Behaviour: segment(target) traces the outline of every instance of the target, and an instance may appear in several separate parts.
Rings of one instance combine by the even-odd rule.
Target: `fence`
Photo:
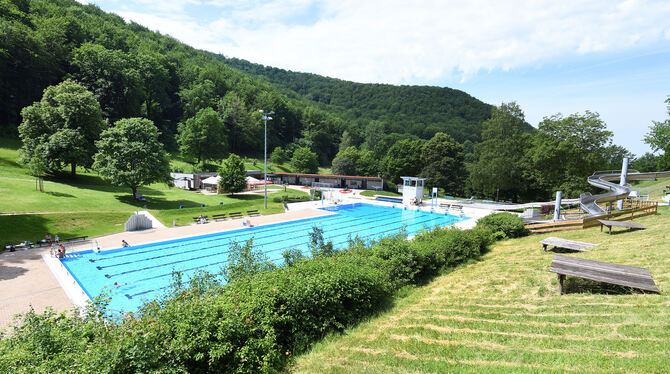
[[[623,221],[631,220],[637,218],[657,214],[658,203],[654,202],[633,200],[624,202],[623,210],[610,212],[600,216],[583,218],[584,219],[567,220],[538,224],[529,224],[524,227],[534,233],[568,230],[582,229],[599,226],[601,224],[596,220],[601,219]]]

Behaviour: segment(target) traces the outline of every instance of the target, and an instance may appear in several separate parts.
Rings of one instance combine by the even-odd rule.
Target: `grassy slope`
[[[387,191],[363,191],[359,194],[363,196],[374,197],[375,195],[394,196],[401,196],[401,194],[393,192]]]
[[[665,372],[670,365],[670,251],[667,223],[670,212],[668,207],[660,207],[661,215],[641,218],[639,222],[647,226],[647,230],[606,235],[597,228],[540,235],[500,242],[478,262],[459,267],[425,286],[412,291],[389,311],[341,336],[332,336],[316,346],[311,352],[298,358],[293,371],[306,373],[359,372],[371,373],[398,372],[601,372]],[[547,271],[554,253],[542,251],[539,241],[551,235],[600,244],[595,250],[573,256],[649,268],[661,291],[661,295],[632,293],[622,288],[569,278],[565,281],[570,294],[558,296],[556,275]]]
[[[47,231],[62,237],[85,235],[91,236],[120,231],[124,228],[118,224],[124,222],[132,212],[138,209],[147,209],[166,225],[171,225],[175,218],[179,224],[186,224],[192,221],[191,217],[202,213],[206,215],[236,211],[258,209],[264,214],[283,212],[282,204],[274,202],[272,198],[284,192],[270,195],[268,201],[268,210],[263,210],[263,194],[230,196],[222,195],[203,195],[199,193],[169,187],[163,184],[153,184],[139,189],[148,200],[145,202],[135,202],[128,189],[120,188],[109,185],[93,173],[84,173],[73,180],[63,179],[44,180],[44,192],[35,191],[35,179],[27,174],[27,169],[17,163],[19,142],[0,138],[0,213],[15,213],[20,215],[8,216],[0,216],[0,244],[21,242],[26,239],[33,240],[43,237]],[[290,190],[286,193],[292,196],[307,194],[302,191]],[[22,213],[41,213],[38,215],[27,215]],[[186,209],[177,209],[181,204]],[[199,206],[205,204],[204,209]]]

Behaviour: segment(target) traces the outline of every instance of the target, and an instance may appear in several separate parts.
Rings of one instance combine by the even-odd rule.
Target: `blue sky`
[[[525,112],[527,121],[535,126],[545,117],[558,113],[569,114],[588,110],[598,112],[614,134],[614,142],[639,155],[650,150],[641,140],[654,120],[665,120],[668,116],[664,100],[670,93],[670,2],[635,0],[616,1],[604,0],[577,1],[573,0],[498,1],[488,0],[450,1],[362,0],[249,0],[100,0],[91,2],[100,7],[198,48],[271,66],[361,82],[447,86],[462,90],[490,104],[517,101]]]

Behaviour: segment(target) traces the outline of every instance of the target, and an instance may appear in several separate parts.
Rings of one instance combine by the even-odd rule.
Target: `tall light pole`
[[[263,115],[262,119],[264,120],[264,208],[267,209],[267,183],[268,179],[267,178],[267,121],[272,119],[271,115],[276,113],[273,111],[266,112],[262,109],[258,111]]]

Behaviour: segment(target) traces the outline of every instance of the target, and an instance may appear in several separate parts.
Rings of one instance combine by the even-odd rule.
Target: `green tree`
[[[262,149],[263,133],[263,129],[262,124],[254,123],[246,108],[244,101],[234,92],[228,92],[218,103],[218,111],[229,134],[234,135],[230,137],[229,142],[231,152],[239,154],[255,154]]]
[[[73,51],[72,64],[74,68],[73,77],[93,93],[95,98],[99,102],[103,112],[111,122],[123,118],[139,116],[142,97],[139,72],[134,68],[132,57],[119,50],[109,50],[98,44],[86,43]]]
[[[578,113],[564,117],[559,114],[545,118],[539,125],[539,130],[533,138],[532,145],[526,154],[526,160],[528,164],[524,169],[527,177],[531,180],[537,190],[543,192],[544,199],[550,197],[554,191],[563,191],[563,197],[578,197],[582,191],[595,191],[587,182],[587,177],[596,171],[605,169],[609,165],[606,157],[607,149],[611,144],[613,133],[606,129],[606,124],[597,113],[586,111],[583,115]]]
[[[476,153],[478,161],[471,166],[470,183],[474,193],[489,197],[511,198],[517,200],[525,194],[527,184],[523,178],[523,167],[524,155],[532,137],[526,131],[524,114],[518,104],[512,102],[503,104],[493,109],[491,118],[483,123],[482,142],[476,145]]]
[[[215,160],[222,159],[227,152],[227,138],[225,134],[226,130],[220,117],[212,108],[207,107],[198,111],[195,116],[178,125],[179,134],[177,140],[180,147],[180,151],[197,159],[197,163],[208,160]]]
[[[99,138],[101,131],[107,126],[102,117],[100,106],[91,93],[82,86],[71,80],[66,80],[58,85],[49,87],[45,90],[41,100],[21,110],[23,121],[19,127],[19,133],[23,143],[21,150],[21,157],[23,161],[29,164],[37,151],[41,151],[50,171],[57,172],[65,165],[71,165],[71,174],[76,175],[76,166],[90,167],[96,150],[94,142]]]
[[[358,173],[357,165],[359,161],[360,157],[360,152],[353,145],[339,152],[332,162],[332,171],[334,174],[345,175],[357,175]]]
[[[670,118],[662,122],[660,121],[653,121],[653,125],[650,127],[650,131],[644,136],[644,142],[650,146],[654,152],[659,152],[670,153]],[[667,107],[668,116],[670,116],[670,97],[665,100]]]
[[[447,193],[456,194],[460,194],[463,190],[464,184],[467,174],[465,168],[463,152],[463,147],[459,144],[450,136],[442,132],[438,132],[428,141],[422,146],[421,158],[424,165],[421,176],[427,178],[426,182],[428,186],[443,188]]]
[[[295,171],[299,173],[318,173],[318,161],[316,153],[312,152],[309,148],[303,147],[299,147],[294,151],[293,156],[291,160],[291,164]]]
[[[381,174],[380,165],[380,159],[376,156],[375,152],[368,150],[360,150],[360,157],[357,164],[357,171],[358,175],[365,176],[378,176]]]
[[[137,189],[141,186],[157,182],[170,183],[170,168],[168,155],[158,139],[159,135],[158,131],[151,120],[140,118],[130,118],[117,121],[114,126],[104,131],[96,145],[98,149],[93,166],[102,178],[117,186],[127,187],[131,189],[133,196],[137,196]]]
[[[401,182],[401,176],[418,176],[423,169],[424,165],[421,156],[422,149],[424,142],[423,140],[415,140],[405,139],[396,143],[389,148],[382,162],[386,177],[396,184]]]
[[[247,176],[244,164],[242,160],[238,155],[231,153],[227,159],[223,163],[218,172],[220,177],[219,184],[220,190],[225,193],[230,193],[231,195],[237,192],[240,192],[245,190],[247,186],[246,177]]]
[[[274,164],[278,164],[276,165],[282,164],[288,161],[288,156],[286,152],[280,147],[275,147],[271,155],[271,162]]]
[[[201,110],[205,108],[216,106],[216,95],[215,86],[213,82],[209,80],[205,80],[202,82],[195,83],[189,88],[182,89],[179,94],[184,107],[184,117],[193,117]]]
[[[660,158],[652,153],[648,152],[642,156],[636,159],[631,162],[631,168],[637,170],[641,172],[647,172],[658,171],[657,167],[660,165],[658,163]]]

